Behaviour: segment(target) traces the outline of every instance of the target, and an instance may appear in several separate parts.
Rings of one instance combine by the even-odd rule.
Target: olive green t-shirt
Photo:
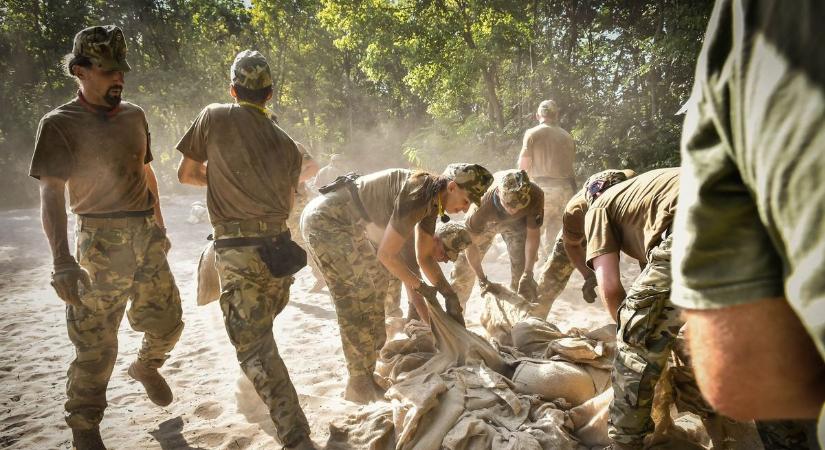
[[[543,123],[526,131],[520,156],[532,157],[532,165],[528,175],[534,178],[545,177],[561,179],[574,178],[575,143],[572,137],[567,131],[556,125]]]
[[[612,187],[595,200],[588,210],[585,217],[585,226],[587,241],[586,262],[592,268],[592,259],[605,254],[623,252],[642,263],[646,262],[648,252],[662,241],[662,234],[670,228],[676,208],[679,192],[679,168],[668,168],[650,171]]]
[[[569,244],[576,245],[582,244],[585,239],[585,216],[588,209],[583,188],[573,196],[568,202],[563,213],[562,220],[562,237],[563,241]]]
[[[696,66],[695,84],[685,119],[682,138],[682,197],[674,225],[674,240],[680,244],[673,249],[673,303],[688,309],[717,309],[773,298],[785,297],[825,359],[825,157],[825,47],[819,43],[825,18],[825,4],[820,0],[781,1],[777,0],[717,1]]]
[[[478,207],[471,210],[464,223],[471,233],[480,234],[489,228],[499,225],[508,225],[535,229],[540,228],[543,222],[544,210],[544,193],[536,184],[530,182],[530,203],[525,207],[520,209],[513,215],[508,214],[504,209],[496,192],[498,188],[498,183],[492,184],[482,197]]]
[[[256,219],[276,222],[286,220],[292,207],[292,196],[297,186],[302,163],[302,156],[295,143],[272,119],[256,108],[234,104],[212,104],[203,109],[176,147],[186,157],[199,162],[207,162],[207,204],[212,225],[223,222]]]
[[[55,177],[66,181],[69,194],[69,203],[71,211],[77,214],[93,214],[127,211],[144,211],[153,208],[155,201],[148,187],[145,167],[152,159],[148,126],[143,110],[134,104],[123,101],[116,110],[108,114],[102,113],[78,98],[51,111],[41,119],[37,132],[34,151],[29,172],[30,176],[38,179],[42,176]]]
[[[419,190],[426,192],[433,182],[433,177],[424,173],[415,174],[407,169],[387,169],[359,177],[356,182],[360,198],[369,216],[371,222],[383,228],[389,224],[404,237],[410,237],[416,224],[421,223],[422,230],[433,236],[435,229],[435,221],[437,214],[437,205],[435,198],[428,195],[419,195]]]

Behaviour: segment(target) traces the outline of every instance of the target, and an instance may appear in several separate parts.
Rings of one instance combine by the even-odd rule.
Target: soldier
[[[519,169],[526,170],[530,177],[544,192],[544,220],[542,227],[544,256],[550,255],[555,237],[561,226],[561,217],[565,206],[576,190],[573,165],[575,157],[575,143],[570,134],[559,126],[559,108],[553,100],[545,100],[539,104],[536,115],[539,125],[526,131],[518,163]]]
[[[564,289],[574,269],[578,270],[585,280],[582,289],[582,298],[590,304],[597,298],[595,273],[586,266],[585,261],[586,242],[585,237],[584,220],[588,207],[585,197],[585,192],[583,188],[569,200],[565,208],[562,219],[562,227],[557,236],[550,255],[542,266],[538,284],[538,304],[532,309],[532,314],[543,319],[546,318],[555,300]],[[593,175],[587,181],[585,185],[596,186],[603,192],[612,186],[635,176],[635,172],[631,170],[606,170]]]
[[[143,384],[151,401],[161,406],[169,405],[173,398],[171,390],[158,371],[179,338],[183,328],[180,297],[166,258],[169,248],[160,207],[156,177],[150,164],[152,157],[148,127],[143,110],[134,104],[121,100],[125,80],[124,73],[130,70],[123,33],[118,27],[109,25],[85,28],[75,36],[72,52],[65,59],[67,72],[78,81],[77,98],[45,114],[39,125],[29,174],[40,181],[42,222],[54,259],[52,283],[59,297],[65,302],[68,333],[77,353],[68,371],[66,421],[72,430],[74,446],[78,449],[105,449],[98,427],[106,407],[106,390],[117,356],[117,332],[129,299],[132,304],[126,313],[132,329],[145,333],[136,361],[129,366],[129,375]],[[77,215],[77,261],[69,251],[64,195],[68,187],[70,210]]]
[[[510,257],[511,273],[511,289],[516,290],[530,301],[535,301],[537,294],[533,271],[537,257],[545,203],[543,190],[530,180],[526,172],[522,170],[511,170],[496,173],[496,181],[483,196],[478,207],[471,210],[465,221],[466,227],[472,235],[474,243],[457,261],[452,274],[453,285],[463,308],[469,298],[474,280],[477,276],[482,287],[489,284],[481,265],[481,261],[491,245],[496,235],[500,234],[504,240]]]
[[[313,182],[316,189],[328,184],[335,180],[339,176],[346,174],[348,169],[344,165],[344,157],[340,154],[333,154],[330,158],[329,163],[320,169]]]
[[[819,41],[825,10],[822,0],[800,0],[787,9],[787,3],[773,0],[717,0],[697,64],[694,90],[686,114],[682,139],[682,197],[674,226],[674,303],[684,307],[697,379],[704,395],[720,412],[739,419],[814,419],[819,415],[820,442],[825,443],[825,294],[823,221],[825,156],[825,49]]]
[[[309,437],[310,429],[285,365],[279,354],[273,335],[273,321],[289,301],[289,289],[294,280],[293,276],[270,268],[277,259],[290,259],[281,250],[289,239],[286,222],[292,207],[302,168],[302,155],[295,143],[275,122],[265,105],[273,93],[271,74],[267,60],[257,51],[244,50],[237,55],[231,67],[230,93],[237,102],[232,104],[212,104],[204,108],[175,148],[183,154],[178,173],[181,183],[207,187],[208,210],[214,233],[217,265],[222,289],[220,301],[227,332],[241,367],[268,408],[280,441],[287,448],[316,448]]]
[[[667,363],[671,348],[682,325],[678,309],[670,303],[670,256],[672,239],[669,232],[678,199],[678,167],[647,172],[603,192],[599,180],[592,180],[584,189],[585,199],[589,206],[585,219],[587,245],[586,264],[595,271],[597,283],[610,314],[618,322],[617,345],[618,353],[613,372],[614,399],[611,403],[608,433],[615,449],[642,448],[644,437],[653,431],[653,423],[650,416],[654,389]],[[621,283],[619,264],[619,252],[623,252],[646,266],[626,295]]]
[[[462,313],[458,298],[444,277],[438,263],[434,237],[436,217],[467,210],[471,202],[478,203],[483,193],[492,182],[492,175],[483,167],[473,164],[451,164],[442,175],[398,169],[388,169],[364,176],[340,177],[322,190],[323,195],[313,200],[304,211],[301,221],[304,237],[310,247],[312,256],[323,273],[335,305],[349,376],[344,396],[348,400],[363,403],[382,398],[383,392],[373,379],[377,356],[386,338],[384,323],[384,302],[388,292],[390,275],[395,276],[405,284],[411,302],[424,322],[430,319],[421,297],[437,305],[436,293],[444,295],[447,313],[463,324]],[[402,250],[413,233],[418,264],[435,287],[426,284],[402,258]],[[370,241],[371,229],[377,229],[382,236],[377,251]]]
[[[307,247],[300,232],[300,217],[301,213],[305,207],[313,197],[314,193],[307,185],[310,179],[314,177],[319,171],[319,166],[305,145],[296,141],[297,146],[302,155],[302,167],[298,187],[296,188],[294,205],[287,221],[287,225],[289,229],[294,241],[307,251]],[[313,262],[309,263],[315,282],[309,291],[314,293],[321,292],[324,286],[322,275]]]

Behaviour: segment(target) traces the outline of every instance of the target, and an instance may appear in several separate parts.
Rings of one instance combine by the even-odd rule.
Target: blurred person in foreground
[[[825,403],[825,165],[825,49],[819,41],[825,17],[825,4],[820,0],[802,0],[790,3],[773,0],[718,0],[714,8],[696,70],[695,84],[683,127],[681,198],[674,226],[674,267],[673,302],[684,309],[698,384],[708,401],[723,414],[742,420],[819,419],[820,442],[824,439],[823,407]]]

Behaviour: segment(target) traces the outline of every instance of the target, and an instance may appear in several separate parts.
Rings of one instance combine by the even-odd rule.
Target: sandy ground
[[[149,402],[140,385],[129,378],[125,371],[136,354],[142,335],[131,330],[125,318],[119,333],[119,354],[108,389],[108,407],[101,427],[103,439],[111,449],[240,449],[277,448],[274,428],[264,408],[239,368],[225,331],[218,303],[200,307],[195,304],[195,276],[198,255],[210,230],[208,224],[186,224],[190,204],[199,197],[163,198],[164,213],[173,247],[168,257],[183,299],[185,331],[162,371],[174,391],[175,401],[164,409]],[[48,283],[52,262],[36,209],[0,212],[0,417],[0,448],[71,448],[71,434],[63,419],[66,371],[74,353],[66,333],[63,304]],[[274,322],[276,340],[311,425],[313,438],[320,444],[327,442],[329,421],[358,408],[342,398],[346,373],[334,309],[327,294],[309,294],[314,279],[307,268],[298,273],[289,304]],[[600,303],[588,305],[580,297],[581,278],[576,273],[548,317],[563,330],[573,327],[593,328],[608,323],[609,317]],[[492,257],[484,263],[493,281],[509,282],[508,266]],[[468,305],[468,325],[480,333],[478,291]],[[627,264],[624,276],[627,287],[638,273],[638,268]]]

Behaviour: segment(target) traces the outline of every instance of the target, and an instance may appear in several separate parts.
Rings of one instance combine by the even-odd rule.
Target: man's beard
[[[111,86],[103,97],[104,101],[113,108],[118,106],[121,101],[122,97],[122,86],[116,86]],[[113,94],[113,91],[117,91],[117,93]]]

